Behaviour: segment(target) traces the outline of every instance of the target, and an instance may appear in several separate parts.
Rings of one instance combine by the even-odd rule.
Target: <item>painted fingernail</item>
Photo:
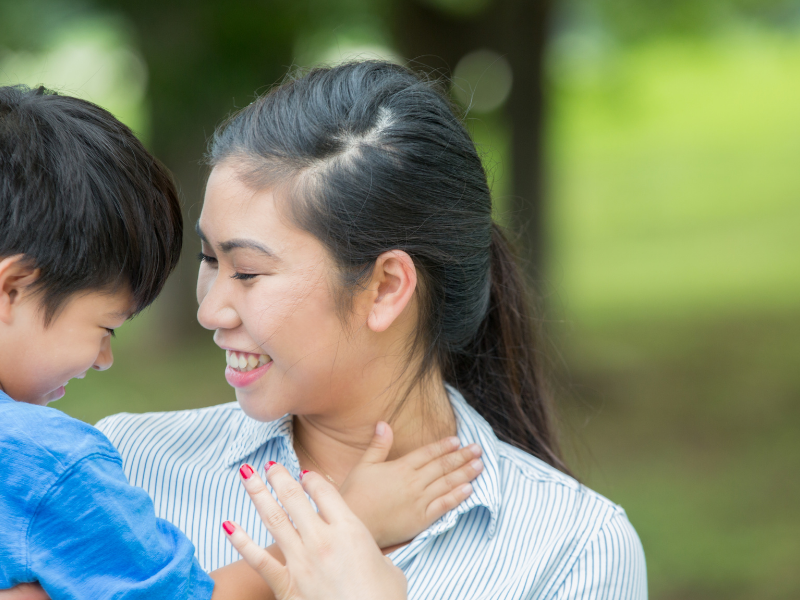
[[[461,489],[461,490],[464,495],[468,495],[472,493],[473,489],[473,488],[471,484],[465,484]]]
[[[253,475],[254,471],[248,464],[244,464],[239,470],[242,477],[246,480],[250,478]]]
[[[274,461],[269,461],[265,466],[264,468],[265,472],[268,472],[273,465],[278,464]]]
[[[305,475],[306,474],[310,472],[307,470],[303,470],[300,475],[300,479],[302,482],[302,480]]]
[[[223,528],[228,535],[230,535],[234,532],[235,528],[235,527],[231,522],[227,521],[223,522]]]
[[[470,465],[474,470],[478,472],[482,471],[484,466],[481,460],[480,459],[476,459],[470,463]]]
[[[376,434],[379,436],[383,436],[386,430],[386,426],[384,422],[379,422],[376,426]]]

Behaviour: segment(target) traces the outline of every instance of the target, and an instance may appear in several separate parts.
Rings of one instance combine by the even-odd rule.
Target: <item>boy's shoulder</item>
[[[97,455],[117,461],[121,460],[115,448],[99,430],[54,408],[13,401],[3,393],[0,399],[0,446],[4,458],[14,456],[15,460],[4,460],[5,468],[26,469],[33,473],[42,472],[54,477],[86,457]]]

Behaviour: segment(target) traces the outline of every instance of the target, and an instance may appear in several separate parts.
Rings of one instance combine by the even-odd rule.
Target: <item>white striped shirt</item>
[[[448,387],[462,444],[478,443],[483,449],[484,472],[473,482],[474,492],[462,505],[450,511],[407,545],[391,553],[389,558],[406,573],[409,599],[578,599],[643,600],[647,598],[646,570],[643,548],[623,509],[540,460],[498,440],[488,423],[452,388]],[[182,529],[194,544],[200,564],[209,572],[240,558],[222,533],[221,524],[226,518],[238,521],[262,547],[273,542],[239,481],[238,469],[245,461],[259,468],[271,460],[282,463],[297,478],[300,468],[292,443],[292,419],[290,414],[274,422],[259,422],[247,417],[235,402],[207,408],[164,413],[120,414],[103,419],[97,426],[120,451],[130,483],[144,488],[153,498],[157,514]]]

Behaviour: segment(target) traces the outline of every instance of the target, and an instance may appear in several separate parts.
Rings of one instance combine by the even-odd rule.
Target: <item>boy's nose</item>
[[[111,338],[109,336],[104,339],[98,356],[93,366],[94,370],[102,371],[106,370],[112,366],[113,362],[113,355],[111,347]]]

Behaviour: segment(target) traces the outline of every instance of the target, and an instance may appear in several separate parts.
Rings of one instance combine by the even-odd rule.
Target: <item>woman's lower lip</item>
[[[249,386],[266,373],[273,363],[273,361],[271,361],[266,364],[247,372],[243,372],[236,370],[229,366],[226,367],[225,373],[226,379],[231,386],[238,388],[243,388]]]

